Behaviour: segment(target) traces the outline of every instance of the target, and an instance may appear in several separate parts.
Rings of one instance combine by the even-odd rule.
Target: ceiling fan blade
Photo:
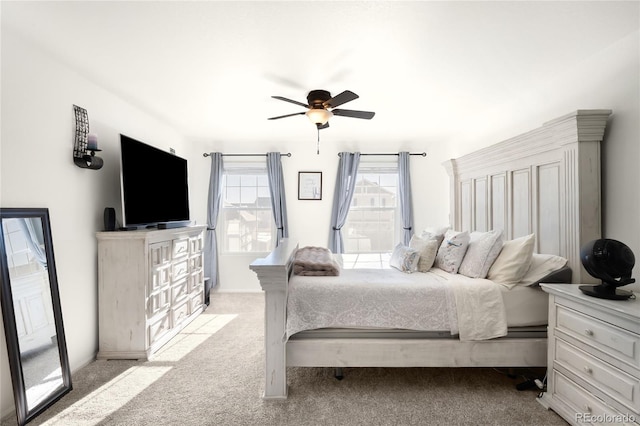
[[[357,99],[360,96],[348,90],[345,91],[324,102],[323,105],[328,108],[334,108],[347,102]]]
[[[297,113],[289,114],[285,115],[268,118],[268,120],[273,120],[287,117],[299,115],[303,115],[306,113],[304,112],[299,112]]]
[[[310,107],[306,104],[293,100],[279,96],[272,96],[272,98],[273,98],[287,102],[288,102],[307,108],[309,108]]]
[[[354,110],[338,109],[334,109],[330,112],[337,116],[342,116],[356,118],[365,119],[369,119],[374,118],[375,112],[362,111]]]

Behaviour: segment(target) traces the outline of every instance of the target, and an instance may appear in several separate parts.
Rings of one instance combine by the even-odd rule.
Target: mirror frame
[[[17,420],[19,425],[24,425],[49,407],[72,389],[70,368],[69,364],[64,331],[52,240],[49,212],[47,208],[0,208],[0,270],[1,304],[7,349],[12,381]],[[58,348],[61,366],[62,384],[45,397],[35,406],[30,409],[27,402],[21,356],[18,338],[6,249],[4,239],[3,218],[38,218],[42,220],[43,236],[47,261],[47,267]]]

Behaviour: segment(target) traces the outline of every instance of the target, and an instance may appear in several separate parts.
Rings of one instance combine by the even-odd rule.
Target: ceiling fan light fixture
[[[312,123],[317,124],[323,125],[327,123],[329,119],[333,116],[332,112],[323,108],[313,108],[308,110],[305,114],[309,119]]]

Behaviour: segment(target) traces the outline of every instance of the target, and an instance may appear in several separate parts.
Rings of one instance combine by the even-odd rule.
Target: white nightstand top
[[[621,290],[632,291],[636,297],[635,299],[621,300],[613,300],[603,299],[586,295],[579,288],[580,284],[543,284],[539,284],[543,290],[548,293],[560,296],[606,310],[616,312],[631,319],[640,320],[640,284],[636,283],[626,286],[620,287]]]

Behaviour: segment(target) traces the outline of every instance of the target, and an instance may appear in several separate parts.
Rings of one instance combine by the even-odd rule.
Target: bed
[[[541,127],[443,164],[450,177],[451,229],[485,232],[494,229],[503,229],[505,239],[509,240],[529,234],[535,234],[535,252],[561,256],[567,259],[567,268],[571,270],[571,283],[591,283],[596,281],[583,269],[578,252],[584,243],[601,237],[600,174],[600,146],[611,110],[579,110],[544,123]],[[361,328],[323,327],[319,329],[289,330],[287,308],[289,293],[301,278],[292,274],[293,262],[300,244],[292,239],[284,239],[267,257],[256,260],[249,266],[257,275],[265,295],[265,399],[281,399],[287,397],[286,367],[541,367],[546,365],[547,344],[546,329],[546,296],[534,286],[520,286],[502,291],[507,318],[510,311],[522,313],[524,306],[537,306],[541,309],[530,309],[530,322],[508,324],[507,335],[485,339],[460,339],[457,335],[440,330],[422,330],[370,327]],[[305,277],[325,280],[331,277]]]

